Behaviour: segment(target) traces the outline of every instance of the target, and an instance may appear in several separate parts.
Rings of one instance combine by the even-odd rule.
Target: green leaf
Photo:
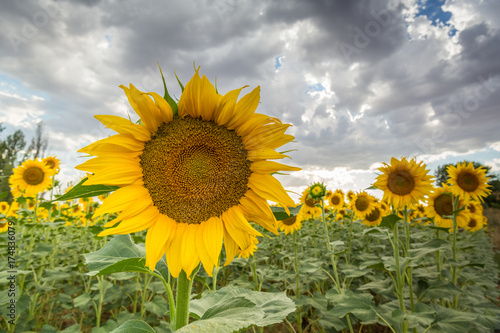
[[[388,215],[382,218],[382,220],[380,224],[380,227],[385,227],[391,229],[392,231],[397,224],[397,222],[401,220],[401,219],[398,215],[394,214],[390,214],[392,215]]]
[[[8,196],[9,192],[7,191],[5,192],[1,192],[0,195],[0,199],[6,198]]]
[[[145,256],[145,249],[138,246],[132,242],[130,235],[117,235],[110,241],[100,249],[98,251],[90,253],[84,255],[86,263],[90,271],[88,275],[95,275],[104,269],[120,262],[126,259],[140,259]],[[129,264],[133,266],[138,266],[132,260],[124,263],[125,264]],[[112,272],[120,272],[116,270]]]
[[[457,333],[468,332],[471,324],[473,322],[477,319],[478,315],[476,314],[461,312],[456,310],[445,308],[431,302],[430,306],[437,312],[437,316],[433,325],[435,325],[427,332],[436,332]]]
[[[280,207],[272,206],[271,209],[275,217],[278,221],[282,220],[295,216],[299,213],[302,206],[302,203],[300,206],[296,207],[288,207],[290,212],[290,215],[288,215],[283,207]]]
[[[140,320],[128,320],[117,328],[110,332],[113,333],[126,333],[133,332],[152,333],[156,333],[156,331],[149,325],[145,322]]]
[[[100,185],[89,185],[87,186],[83,185],[89,178],[85,178],[72,188],[66,193],[51,201],[63,201],[75,199],[79,198],[92,197],[108,193],[116,190],[120,187],[116,186]]]
[[[331,314],[338,318],[342,318],[349,313],[354,315],[361,320],[365,322],[372,321],[376,319],[376,314],[372,307],[372,300],[373,296],[370,294],[357,294],[349,290],[344,294],[339,294],[327,295],[327,298],[332,302],[334,306],[333,310],[331,310]]]
[[[164,98],[170,106],[173,112],[173,115],[176,116],[178,115],[178,105],[169,94],[167,88],[164,76],[163,75],[160,65],[158,63],[158,65],[161,75],[163,82],[165,92],[164,97]]]
[[[295,311],[295,304],[283,293],[266,293],[253,291],[235,287],[224,287],[199,299],[192,300],[190,306],[190,311],[196,316],[201,319],[179,330],[179,332],[231,332],[255,325],[260,326],[266,326],[282,322],[290,312]]]
[[[430,253],[435,253],[436,251],[443,250],[449,248],[449,242],[445,240],[437,238],[429,241],[423,244],[418,244],[418,248],[412,249],[410,249],[410,253],[412,254],[412,258],[419,258],[426,255]]]

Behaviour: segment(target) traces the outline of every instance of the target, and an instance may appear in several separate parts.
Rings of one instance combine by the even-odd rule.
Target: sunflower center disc
[[[468,227],[473,228],[477,226],[477,222],[475,218],[473,217],[471,217],[468,223]]]
[[[369,206],[369,200],[365,197],[361,196],[356,199],[355,206],[358,210],[362,212],[366,210]]]
[[[288,226],[294,225],[296,221],[297,216],[292,216],[292,217],[285,219],[281,221],[282,223]]]
[[[477,189],[479,185],[479,181],[476,175],[469,173],[463,173],[458,175],[457,179],[457,183],[459,187],[468,192],[473,192]]]
[[[44,178],[44,171],[37,167],[30,167],[24,171],[23,176],[24,181],[30,185],[37,185],[43,182]]]
[[[332,195],[331,201],[332,205],[339,205],[340,201],[340,198],[338,196],[334,195],[333,197]]]
[[[415,180],[409,172],[405,170],[399,170],[389,174],[388,180],[388,187],[392,193],[402,196],[406,195],[412,192],[415,186]]]
[[[365,217],[365,219],[371,222],[373,222],[380,218],[380,212],[378,208],[375,208],[372,212]]]
[[[251,173],[249,161],[241,139],[235,132],[217,124],[199,119],[174,117],[172,122],[160,126],[157,132],[145,145],[140,161],[143,172],[144,185],[148,190],[154,204],[162,214],[166,215],[180,223],[198,224],[214,216],[219,216],[225,211],[239,202],[248,189],[248,180]]]
[[[451,195],[447,194],[440,194],[434,201],[434,208],[437,214],[441,216],[448,215],[452,215],[453,211],[453,206],[452,199]]]

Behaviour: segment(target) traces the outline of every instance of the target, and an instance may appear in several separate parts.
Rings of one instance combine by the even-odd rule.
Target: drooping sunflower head
[[[408,161],[404,156],[400,161],[392,157],[390,165],[383,163],[383,166],[377,169],[383,173],[378,175],[376,181],[373,185],[384,192],[383,200],[388,202],[396,209],[415,204],[424,199],[424,196],[429,194],[432,188],[432,176],[428,175],[429,170],[425,169],[426,165],[421,162],[417,164],[414,158]]]
[[[384,211],[381,209],[379,204],[375,204],[373,208],[370,213],[366,214],[363,220],[363,222],[366,226],[373,227],[378,226],[381,222],[384,215]]]
[[[304,214],[299,213],[297,216],[293,216],[283,220],[278,221],[278,225],[280,229],[281,230],[285,232],[285,235],[292,234],[296,231],[300,230],[302,226],[302,223],[301,223],[304,219]]]
[[[466,204],[465,209],[471,214],[478,214],[482,215],[483,213],[483,207],[479,202],[475,201],[471,201]]]
[[[356,193],[354,191],[350,190],[346,193],[346,197],[349,202],[353,200],[356,197]]]
[[[33,197],[47,189],[52,185],[52,176],[54,175],[54,171],[48,167],[45,163],[37,159],[38,160],[27,160],[13,170],[13,174],[9,177],[9,184],[14,191],[20,191],[25,197]]]
[[[7,219],[3,218],[1,218],[0,221],[0,233],[6,232],[8,229],[8,223]]]
[[[442,188],[434,188],[433,192],[429,196],[427,202],[427,206],[425,209],[426,216],[430,218],[432,217],[434,218],[434,222],[438,227],[449,228],[453,227],[453,222],[451,218],[453,214],[453,198],[450,187],[445,184],[444,183]],[[459,212],[457,219],[457,223],[459,227],[465,226],[467,220],[468,214],[463,210]],[[463,206],[463,201],[461,203]]]
[[[310,187],[309,187],[302,192],[302,196],[300,201],[305,205],[311,208],[318,207],[316,206],[320,205],[321,201],[320,199],[313,199],[310,195],[309,193]]]
[[[43,161],[50,169],[54,170],[54,173],[58,173],[60,170],[60,160],[58,159],[54,156],[49,156],[47,157],[42,159],[42,163]]]
[[[359,191],[355,196],[352,201],[350,201],[349,205],[349,209],[354,210],[355,215],[362,219],[373,210],[375,206],[374,203],[374,197],[368,194],[364,191]]]
[[[483,228],[484,220],[482,215],[476,214],[470,214],[469,217],[467,224],[465,225],[465,229],[469,231],[474,232],[479,230]]]
[[[130,104],[142,121],[137,124],[117,116],[95,116],[106,126],[119,133],[91,144],[79,151],[96,157],[87,161],[76,168],[93,173],[84,185],[100,184],[120,186],[118,190],[106,197],[94,216],[117,211],[120,215],[105,226],[110,227],[120,222],[119,226],[103,231],[101,235],[130,233],[146,229],[146,265],[153,269],[164,253],[171,273],[176,278],[183,269],[188,277],[201,260],[206,272],[211,276],[224,244],[227,264],[237,255],[248,257],[256,248],[256,236],[262,235],[248,223],[255,222],[277,234],[277,222],[266,200],[273,201],[286,209],[295,205],[282,186],[271,174],[280,171],[295,171],[300,169],[268,160],[288,157],[273,150],[293,140],[293,136],[284,133],[289,126],[274,118],[255,112],[259,102],[259,87],[238,100],[242,87],[221,96],[205,76],[200,78],[198,70],[185,87],[177,105],[169,98],[171,104],[154,92],[143,93],[132,85],[128,87],[122,86]],[[175,116],[172,108],[179,109]]]
[[[482,202],[483,198],[491,193],[486,175],[486,169],[480,167],[475,169],[472,162],[468,163],[464,162],[462,163],[458,163],[456,167],[452,165],[447,167],[447,171],[450,178],[448,180],[451,185],[451,190],[454,195],[459,196],[468,201],[472,198],[475,200]]]

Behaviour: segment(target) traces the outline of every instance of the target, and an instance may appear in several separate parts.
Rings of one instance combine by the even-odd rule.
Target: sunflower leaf
[[[182,328],[177,332],[216,332],[221,333],[238,331],[242,329],[256,325],[262,327],[282,322],[288,314],[295,310],[295,304],[283,293],[267,293],[248,290],[236,287],[225,287],[205,296],[200,299],[192,300],[190,306],[191,313],[202,319],[200,319]]]
[[[294,207],[289,207],[290,213],[290,215],[288,215],[283,207],[280,207],[272,206],[271,209],[275,217],[278,221],[286,219],[295,216],[299,213],[302,206],[301,204],[300,206]]]
[[[164,76],[163,75],[160,65],[158,63],[158,65],[161,75],[165,91],[164,98],[170,106],[172,110],[174,116],[177,116],[178,114],[178,105],[169,94],[167,88]]]
[[[116,190],[120,187],[116,186],[100,185],[82,185],[89,179],[86,177],[77,184],[66,193],[62,195],[51,201],[51,202],[58,201],[63,201],[81,198],[92,197],[108,193]]]
[[[382,220],[380,224],[380,227],[384,227],[388,228],[392,230],[396,225],[399,220],[401,220],[402,219],[398,216],[394,214],[390,214],[392,215],[388,215],[382,218]]]
[[[129,320],[124,323],[117,328],[110,332],[113,333],[117,333],[136,332],[143,332],[156,333],[156,332],[150,325],[143,321],[134,319],[133,320]]]

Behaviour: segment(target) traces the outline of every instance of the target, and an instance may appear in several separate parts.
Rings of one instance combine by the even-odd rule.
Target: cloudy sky
[[[353,0],[221,0],[165,1],[43,0],[12,1],[2,0],[0,16],[0,121],[6,129],[0,134],[2,138],[20,128],[30,141],[39,120],[43,122],[49,141],[48,153],[62,159],[61,182],[77,181],[81,175],[73,167],[83,161],[76,150],[110,134],[92,115],[98,114],[133,115],[119,84],[133,83],[141,90],[163,93],[157,62],[162,67],[170,92],[179,98],[180,90],[175,80],[174,70],[184,84],[193,74],[193,61],[212,82],[215,77],[221,94],[247,84],[247,92],[257,85],[261,85],[261,102],[257,112],[273,115],[294,126],[288,131],[297,138],[284,149],[295,149],[290,164],[302,167],[302,171],[280,178],[287,189],[298,192],[314,181],[322,181],[331,188],[362,190],[374,181],[376,168],[393,157],[415,157],[426,162],[433,174],[438,165],[468,159],[492,166],[494,173],[500,171],[500,1],[494,0],[421,0],[381,1]]]

